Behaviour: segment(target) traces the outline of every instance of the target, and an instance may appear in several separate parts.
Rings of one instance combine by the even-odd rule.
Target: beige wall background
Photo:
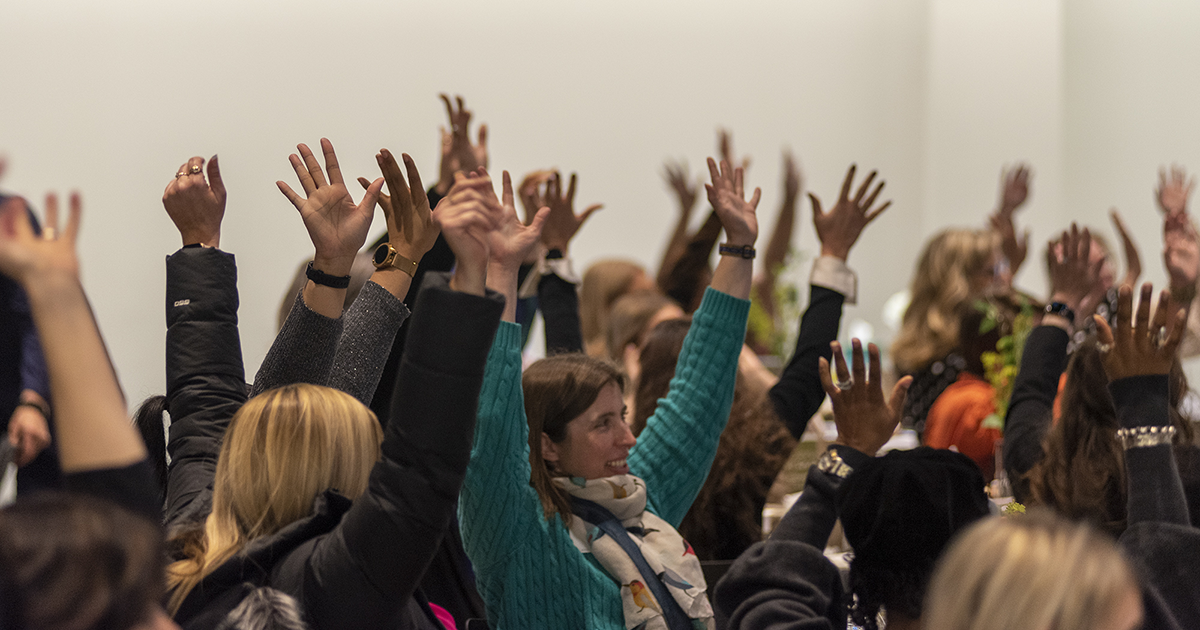
[[[849,261],[860,275],[860,301],[846,316],[870,324],[879,342],[892,336],[879,315],[884,299],[905,286],[924,238],[947,226],[981,226],[996,200],[1000,168],[1021,160],[1034,164],[1033,196],[1019,220],[1033,228],[1036,248],[1017,283],[1037,293],[1045,289],[1039,261],[1045,241],[1070,218],[1111,231],[1106,211],[1119,206],[1141,247],[1146,278],[1162,283],[1160,226],[1151,195],[1158,166],[1176,161],[1200,169],[1200,127],[1193,104],[1200,102],[1200,4],[1185,1],[1049,0],[784,0],[568,3],[533,0],[410,2],[372,0],[169,3],[148,0],[45,0],[0,4],[0,150],[10,162],[2,187],[39,201],[46,190],[80,189],[86,202],[82,244],[84,279],[131,403],[164,389],[164,260],[180,243],[160,204],[161,191],[188,156],[219,153],[230,194],[222,246],[238,256],[242,300],[241,327],[247,370],[252,374],[272,341],[275,310],[295,266],[312,252],[301,222],[273,181],[294,178],[286,159],[296,143],[331,137],[346,172],[375,176],[374,153],[381,147],[412,153],[429,182],[437,178],[437,127],[445,122],[437,92],[461,93],[491,132],[491,165],[519,174],[548,165],[580,172],[579,201],[606,203],[577,239],[573,253],[578,267],[614,254],[656,266],[675,208],[658,174],[664,158],[686,158],[695,171],[714,150],[717,126],[733,129],[736,151],[754,156],[748,179],[765,190],[760,213],[770,226],[780,198],[780,151],[792,147],[802,163],[807,188],[833,198],[849,163],[880,170],[894,207],[867,231]],[[805,202],[794,243],[804,253],[818,251]]]

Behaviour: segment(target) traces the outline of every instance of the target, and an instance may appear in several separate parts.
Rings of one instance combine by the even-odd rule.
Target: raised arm
[[[497,294],[484,295],[483,272],[487,258],[485,239],[476,238],[490,229],[494,218],[480,207],[440,206],[435,216],[458,260],[458,269],[448,283],[443,275],[431,275],[419,295],[397,378],[390,417],[382,446],[382,458],[373,469],[366,494],[357,500],[330,537],[323,538],[307,561],[307,583],[317,587],[305,590],[306,606],[317,627],[388,628],[416,588],[452,518],[468,464],[485,363],[503,309]],[[340,584],[339,588],[319,588],[323,584]]]
[[[1094,264],[1089,261],[1091,239],[1088,230],[1081,231],[1073,224],[1057,242],[1048,243],[1047,262],[1050,273],[1050,304],[1040,326],[1032,330],[1026,341],[1019,372],[1014,382],[1005,422],[1004,464],[1018,501],[1027,501],[1024,475],[1043,458],[1042,442],[1051,423],[1053,402],[1057,394],[1059,379],[1066,366],[1067,346],[1076,324],[1076,314],[1087,308],[1086,299],[1095,293],[1099,283],[1101,260]]]
[[[891,205],[889,201],[873,207],[885,183],[880,181],[871,189],[877,173],[871,172],[851,200],[850,195],[857,166],[850,165],[837,202],[828,212],[823,211],[819,198],[814,194],[809,194],[813,209],[813,221],[821,247],[821,256],[815,261],[810,279],[811,295],[809,305],[802,318],[795,352],[770,394],[775,410],[795,438],[800,439],[810,418],[817,412],[825,397],[817,371],[817,358],[830,359],[830,343],[836,339],[844,302],[856,303],[857,278],[846,264],[850,252],[865,227]]]
[[[674,193],[679,207],[676,224],[668,240],[658,271],[657,284],[665,290],[668,284],[670,274],[684,254],[689,242],[689,225],[698,197],[698,185],[692,183],[686,162],[669,161],[664,164],[663,178]]]
[[[722,247],[722,256],[681,350],[667,398],[660,401],[628,459],[631,471],[646,482],[650,508],[663,519],[677,526],[687,511],[708,474],[720,435],[728,418],[739,356],[743,344],[758,227],[755,211],[762,191],[756,189],[748,202],[745,198],[742,169],[731,169],[724,160],[719,168],[711,158],[708,164],[713,183],[707,186],[709,199],[718,215],[729,239]]]
[[[304,196],[297,193],[286,183],[279,180],[276,184],[301,215],[315,250],[314,258],[308,272],[309,280],[263,361],[255,378],[252,395],[286,384],[303,382],[323,385],[328,382],[333,358],[343,325],[341,315],[353,260],[365,242],[378,196],[384,182],[383,178],[375,179],[357,205],[349,194],[333,147],[329,140],[321,139],[325,163],[325,171],[307,145],[298,145],[298,153],[289,156],[289,161],[301,184]]]
[[[840,347],[834,342],[832,351],[838,374],[838,385],[831,380],[828,360],[819,358],[820,381],[833,402],[838,437],[819,461],[809,471],[804,492],[765,542],[756,543],[736,561],[716,587],[714,599],[718,617],[727,621],[729,628],[845,628],[841,583],[836,568],[821,554],[837,519],[835,495],[844,478],[874,455],[890,437],[898,424],[911,376],[906,376],[893,387],[890,397],[885,399],[882,389],[879,349],[873,344],[869,344],[870,368],[863,366],[861,341],[852,340],[852,369],[848,369]]]
[[[783,160],[784,166],[783,197],[778,215],[764,254],[760,272],[754,283],[754,297],[770,317],[773,327],[778,325],[778,314],[775,299],[776,279],[786,260],[792,239],[797,203],[803,183],[802,174],[790,151],[785,151]]]
[[[576,189],[577,177],[572,173],[567,191],[561,191],[561,178],[556,172],[547,184],[546,205],[550,210],[540,236],[545,255],[541,261],[540,277],[538,281],[538,305],[544,317],[547,352],[583,352],[583,344],[577,287],[578,281],[573,272],[569,255],[569,245],[591,213],[602,208],[601,204],[591,204],[579,214],[575,213],[573,203]],[[527,208],[527,215],[536,216],[536,209],[532,215]]]
[[[166,313],[167,317],[167,405],[172,417],[168,446],[171,462],[167,491],[166,520],[168,524],[195,510],[201,517],[206,511],[217,456],[228,422],[247,398],[237,319],[238,302],[236,265],[233,256],[218,249],[226,196],[216,156],[208,162],[208,182],[203,175],[203,159],[195,156],[182,166],[164,192],[163,205],[180,233],[184,247],[167,259]]]
[[[1175,430],[1170,421],[1169,409],[1168,377],[1184,330],[1185,312],[1174,303],[1168,291],[1162,292],[1153,316],[1151,312],[1152,284],[1143,285],[1135,319],[1133,315],[1131,286],[1122,286],[1119,295],[1116,330],[1111,330],[1103,318],[1095,317],[1099,341],[1107,346],[1103,359],[1120,425],[1118,436],[1125,449],[1125,471],[1128,488],[1127,520],[1130,526],[1140,522],[1174,523],[1180,525],[1190,525],[1188,506],[1176,464],[1172,446]]]
[[[1195,184],[1194,178],[1189,178],[1181,167],[1172,167],[1169,175],[1164,171],[1160,171],[1160,180],[1155,196],[1163,215],[1163,258],[1172,297],[1180,304],[1189,305],[1187,326],[1180,348],[1181,358],[1187,358],[1200,354],[1200,308],[1196,308],[1197,284],[1200,279],[1200,239],[1187,211],[1187,203]]]
[[[1027,256],[1030,233],[1028,229],[1018,238],[1013,215],[1026,202],[1029,192],[1030,170],[1028,164],[1018,164],[1015,168],[1002,170],[1001,179],[1001,191],[997,210],[988,218],[991,226],[1001,238],[1001,249],[1009,265],[1008,285],[1012,282]]]
[[[69,201],[69,218],[59,232],[57,197],[47,195],[45,229],[41,235],[35,234],[23,200],[13,198],[0,206],[0,271],[20,284],[28,295],[32,317],[40,335],[52,390],[56,393],[56,422],[60,462],[70,488],[71,477],[141,465],[139,470],[124,478],[129,482],[125,487],[96,492],[144,514],[155,515],[159,507],[143,443],[125,415],[125,402],[80,280],[76,244],[80,224],[81,200],[75,193]]]

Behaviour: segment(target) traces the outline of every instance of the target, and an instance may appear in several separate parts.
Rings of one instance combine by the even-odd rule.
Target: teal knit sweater
[[[577,550],[560,516],[545,520],[539,498],[530,484],[528,433],[521,384],[521,328],[513,323],[502,323],[488,358],[472,454],[460,500],[460,517],[465,547],[477,574],[477,585],[486,603],[491,627],[498,630],[573,629],[589,628],[619,630],[625,628],[619,586],[599,565]],[[667,397],[661,401],[627,460],[632,473],[647,482],[648,509],[677,528],[705,481],[732,403],[738,358],[744,337],[750,302],[708,289],[684,343]]]

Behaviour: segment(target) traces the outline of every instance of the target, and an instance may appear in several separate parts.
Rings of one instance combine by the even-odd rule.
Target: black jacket
[[[243,551],[207,576],[188,596],[175,619],[185,628],[214,627],[252,586],[268,585],[299,600],[313,628],[438,628],[413,594],[452,516],[468,460],[485,360],[504,306],[496,295],[485,298],[449,291],[444,277],[428,277],[421,293],[395,384],[395,395],[379,461],[372,470],[366,493],[353,503],[330,490],[316,500],[313,513],[273,535],[252,541]],[[167,521],[171,526],[194,525],[210,511],[212,482],[221,437],[245,395],[236,318],[236,270],[232,256],[213,249],[184,249],[168,259],[168,400],[174,417],[169,444],[172,464],[168,488]]]

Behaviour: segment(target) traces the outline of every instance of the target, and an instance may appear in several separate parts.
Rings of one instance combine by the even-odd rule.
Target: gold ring
[[[201,173],[202,169],[199,165],[192,165],[190,168],[190,173],[193,174],[197,174]]]
[[[175,174],[175,178],[179,178],[179,177],[187,175],[188,174],[184,171],[180,171]]]

